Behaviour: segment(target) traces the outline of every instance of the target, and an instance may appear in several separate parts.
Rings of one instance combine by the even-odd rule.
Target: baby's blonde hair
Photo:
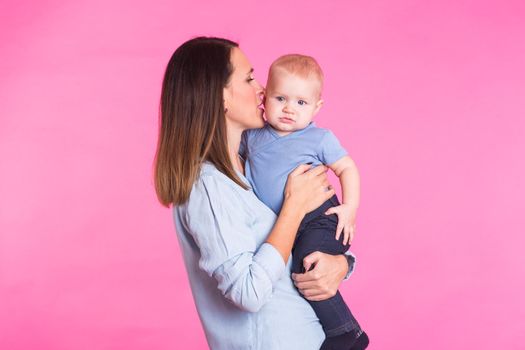
[[[271,81],[274,70],[280,68],[285,70],[290,73],[298,76],[302,78],[307,79],[312,76],[317,79],[320,85],[319,88],[319,94],[321,94],[324,78],[323,72],[319,64],[313,57],[299,54],[288,54],[280,57],[275,60],[269,68],[268,83]]]

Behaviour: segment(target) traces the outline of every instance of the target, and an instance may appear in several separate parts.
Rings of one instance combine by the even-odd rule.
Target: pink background
[[[308,53],[318,58],[326,73],[325,105],[316,123],[333,129],[358,164],[362,177],[362,200],[353,250],[360,260],[356,274],[341,287],[344,296],[371,338],[371,349],[524,349],[525,337],[524,179],[525,171],[525,7],[523,1],[295,1],[151,2],[109,1],[9,1],[0,3],[0,294],[0,349],[206,349],[206,344],[194,306],[169,210],[158,205],[152,185],[152,163],[156,143],[158,102],[163,71],[175,47],[195,35],[225,36],[239,42],[255,68],[256,77],[264,84],[269,63],[279,55],[292,52]]]

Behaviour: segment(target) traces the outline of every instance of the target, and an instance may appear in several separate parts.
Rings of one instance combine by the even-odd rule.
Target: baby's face
[[[290,73],[282,69],[276,69],[270,76],[267,86],[265,101],[265,112],[268,123],[281,135],[286,135],[294,131],[303,129],[309,124],[322,105],[322,101],[319,97],[320,93],[320,82],[314,77],[310,77],[306,79]]]

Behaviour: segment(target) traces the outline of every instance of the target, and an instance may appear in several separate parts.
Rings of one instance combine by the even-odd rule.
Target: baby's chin
[[[286,127],[282,127],[279,123],[267,121],[269,122],[267,123],[271,125],[274,130],[285,132],[292,132],[300,129],[297,128],[292,126]]]
[[[284,136],[294,132],[303,129],[292,126],[283,128],[279,123],[274,123],[268,122],[269,124],[275,132],[277,132],[280,136]]]

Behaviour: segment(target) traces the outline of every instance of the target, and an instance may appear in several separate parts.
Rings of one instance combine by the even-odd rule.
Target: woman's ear
[[[223,98],[224,112],[225,114],[228,110],[229,102],[231,97],[231,93],[229,89],[226,86],[223,90]]]

